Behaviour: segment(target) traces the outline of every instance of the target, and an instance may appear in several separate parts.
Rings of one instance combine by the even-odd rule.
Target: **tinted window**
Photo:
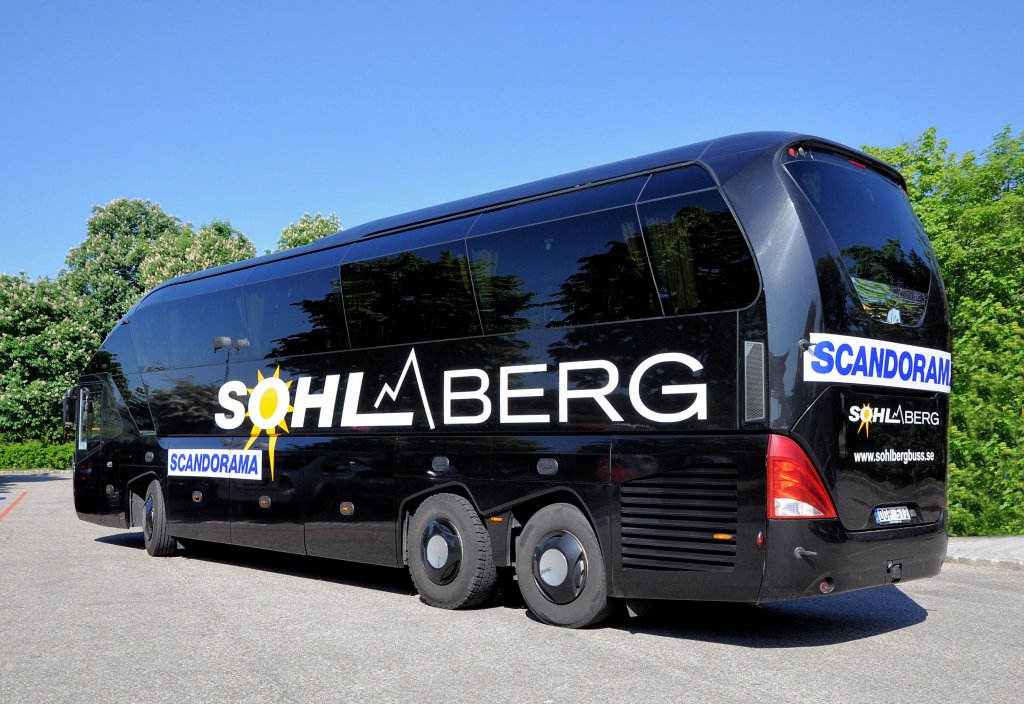
[[[171,367],[177,368],[225,362],[230,349],[232,359],[248,357],[248,340],[245,329],[240,286],[224,290],[170,301],[166,305],[167,326]],[[228,338],[228,345],[219,349],[214,347],[214,338]]]
[[[661,299],[666,315],[740,308],[753,301],[759,289],[759,283],[751,254],[735,220],[719,193],[713,190],[641,203],[638,207],[645,235],[650,246]]]
[[[119,321],[91,360],[86,372],[91,373],[109,372],[116,377],[136,371],[138,366],[134,350],[130,328],[133,321],[126,325]]]
[[[557,327],[649,317],[660,313],[634,208],[624,207],[468,239],[475,285],[485,332],[498,333],[541,327]]]
[[[130,316],[130,323],[128,327],[132,338],[140,371],[149,371],[169,367],[167,336],[167,324],[165,312],[165,303],[153,303],[141,308]]]
[[[840,252],[866,312],[874,318],[891,323],[916,324],[923,315],[931,278],[931,252],[928,240],[905,195],[897,184],[877,173],[836,155],[808,152],[806,156],[788,163],[787,168],[819,214]]]
[[[245,309],[252,355],[257,358],[309,354],[343,349],[348,347],[341,298],[339,268],[333,267],[263,281],[245,286]]]
[[[345,312],[352,347],[364,347],[480,335],[479,319],[473,299],[464,244],[462,240],[347,264],[342,267]]]

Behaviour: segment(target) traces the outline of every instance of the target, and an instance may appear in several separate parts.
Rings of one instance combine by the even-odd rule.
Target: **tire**
[[[407,536],[407,554],[410,574],[422,601],[432,606],[447,609],[467,608],[478,605],[490,599],[496,590],[497,576],[488,533],[472,504],[463,497],[452,494],[439,494],[430,497],[421,504],[410,521]]]
[[[609,600],[605,565],[596,535],[582,512],[571,504],[559,503],[542,508],[528,521],[518,540],[516,570],[520,590],[528,608],[539,619],[548,624],[571,628],[581,628],[597,624],[607,618],[614,604]]]
[[[147,552],[152,556],[160,557],[173,555],[176,547],[176,542],[169,534],[165,504],[162,490],[158,481],[154,479],[149,485],[146,492],[143,516],[144,540]]]

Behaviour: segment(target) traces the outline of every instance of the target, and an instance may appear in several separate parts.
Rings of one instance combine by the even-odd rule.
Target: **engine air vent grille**
[[[735,465],[693,468],[646,477],[620,485],[620,524],[623,567],[661,570],[732,571],[735,567],[737,515],[737,471]]]

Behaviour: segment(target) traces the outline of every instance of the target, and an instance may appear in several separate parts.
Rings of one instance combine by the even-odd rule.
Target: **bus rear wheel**
[[[571,628],[580,628],[600,623],[611,613],[612,605],[608,596],[605,567],[597,537],[583,513],[571,504],[559,503],[542,508],[528,521],[518,541],[516,571],[520,590],[530,611],[544,623]]]
[[[422,601],[432,606],[448,609],[467,608],[481,604],[494,594],[497,584],[497,577],[488,533],[475,509],[469,501],[455,494],[439,494],[424,500],[411,519],[407,535],[407,551],[410,574]]]
[[[143,515],[144,541],[147,552],[152,556],[169,556],[174,553],[176,546],[175,540],[170,536],[167,520],[165,504],[160,485],[157,480],[152,480],[149,485],[146,492]]]

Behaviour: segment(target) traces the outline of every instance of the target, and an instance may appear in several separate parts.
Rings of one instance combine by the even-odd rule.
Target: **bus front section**
[[[142,498],[148,482],[157,477],[156,466],[162,457],[156,438],[126,326],[119,322],[93,357],[77,384],[69,389],[64,400],[64,423],[74,434],[73,488],[76,513],[81,520],[111,527],[127,528],[141,524]]]
[[[927,237],[911,207],[901,177],[882,163],[825,144],[809,142],[784,149],[779,169],[805,235],[820,297],[800,321],[788,320],[783,326],[804,325],[805,334],[786,369],[785,394],[776,404],[779,411],[767,452],[767,524],[765,567],[759,602],[848,591],[937,575],[946,552],[948,399],[951,383],[950,334],[946,301],[938,268]]]

